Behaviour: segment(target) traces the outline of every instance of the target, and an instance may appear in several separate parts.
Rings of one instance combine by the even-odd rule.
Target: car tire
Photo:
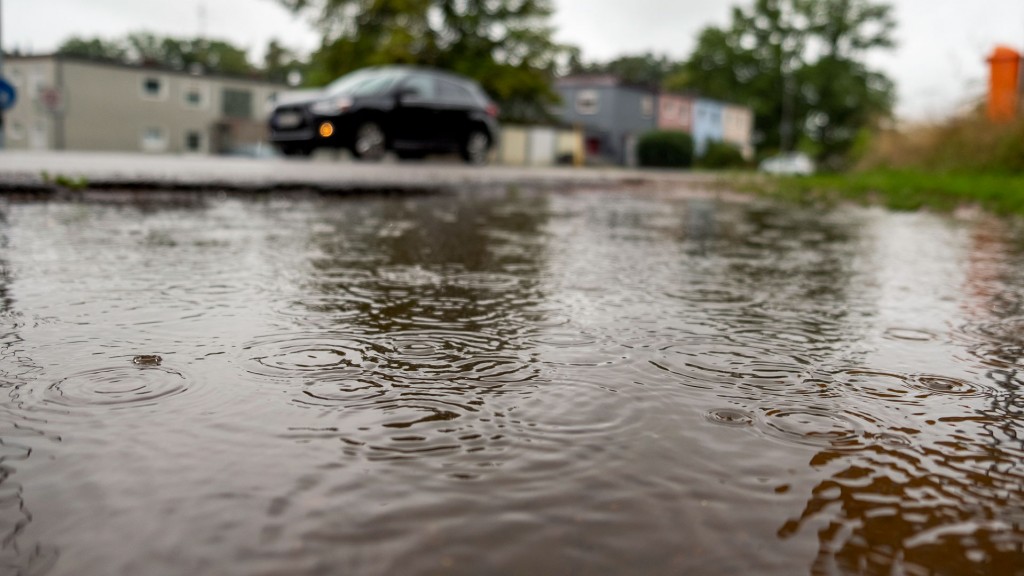
[[[382,128],[375,122],[369,121],[361,124],[355,132],[354,139],[352,143],[351,150],[353,156],[358,159],[368,161],[378,161],[382,159],[387,149],[386,142],[386,137]]]
[[[463,143],[460,153],[465,162],[472,165],[483,165],[487,163],[491,145],[490,138],[485,131],[475,129],[470,131]]]

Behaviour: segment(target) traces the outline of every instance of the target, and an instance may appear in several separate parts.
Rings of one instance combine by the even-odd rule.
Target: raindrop
[[[889,328],[885,333],[885,337],[896,340],[917,341],[928,341],[935,340],[936,336],[931,332],[924,330],[905,328]]]
[[[744,427],[752,425],[754,421],[753,415],[747,412],[739,410],[726,408],[712,410],[705,414],[705,418],[710,422],[732,427]]]
[[[132,359],[133,364],[143,366],[159,366],[162,362],[162,357],[154,354],[155,355],[137,355]]]
[[[983,394],[983,388],[969,382],[955,378],[937,375],[918,375],[913,378],[918,386],[928,391],[939,394],[950,395],[969,395],[973,396]]]

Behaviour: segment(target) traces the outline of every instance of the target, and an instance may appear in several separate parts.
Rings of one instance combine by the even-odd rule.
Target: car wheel
[[[490,139],[485,132],[478,130],[473,130],[467,137],[462,148],[461,155],[466,162],[473,165],[481,165],[486,164],[490,148]]]
[[[374,161],[381,159],[386,151],[386,140],[384,132],[379,125],[373,122],[364,122],[356,131],[352,147],[352,155],[359,159]]]

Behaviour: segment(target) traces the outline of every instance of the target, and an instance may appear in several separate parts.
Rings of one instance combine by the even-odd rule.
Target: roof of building
[[[643,84],[626,82],[621,77],[611,74],[575,74],[556,79],[555,83],[557,87],[582,87],[586,88],[607,87],[618,87],[632,89],[640,91],[649,92],[653,94],[659,92],[655,88]]]
[[[287,87],[286,83],[270,80],[261,76],[217,72],[195,71],[174,68],[169,66],[153,63],[134,63],[108,59],[91,58],[77,55],[54,53],[25,55],[5,54],[4,58],[6,62],[56,60],[91,65],[118,68],[142,72],[158,72],[164,74],[172,74],[182,76],[268,84],[283,87]]]

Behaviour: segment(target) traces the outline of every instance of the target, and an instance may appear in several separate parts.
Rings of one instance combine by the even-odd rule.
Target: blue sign
[[[0,76],[0,110],[6,111],[14,106],[17,96],[15,88],[4,78]]]

